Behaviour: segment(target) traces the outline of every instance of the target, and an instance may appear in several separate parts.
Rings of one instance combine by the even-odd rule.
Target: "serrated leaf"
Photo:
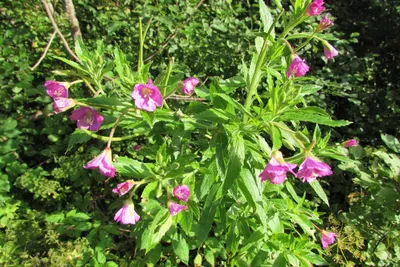
[[[143,163],[133,159],[125,157],[118,157],[116,162],[114,163],[115,169],[116,167],[117,172],[123,175],[140,178],[142,179],[153,175],[149,170],[147,166]]]
[[[319,182],[320,181],[315,180],[315,181],[309,183],[314,190],[317,195],[321,198],[321,200],[329,206],[329,202],[324,190],[321,186]]]

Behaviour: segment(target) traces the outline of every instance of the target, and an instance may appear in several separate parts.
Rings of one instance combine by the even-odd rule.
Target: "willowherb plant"
[[[130,228],[140,257],[145,258],[154,248],[164,246],[159,242],[172,243],[174,252],[182,262],[189,264],[192,255],[196,266],[202,265],[202,254],[210,264],[214,264],[216,254],[221,263],[233,266],[270,266],[326,264],[321,247],[314,243],[316,230],[320,232],[322,245],[326,248],[335,242],[336,234],[320,229],[317,225],[323,223],[313,205],[298,188],[298,182],[308,183],[325,204],[329,205],[327,196],[317,179],[332,174],[331,167],[322,160],[328,158],[347,161],[340,148],[329,144],[330,132],[323,137],[319,125],[334,127],[349,125],[348,121],[331,119],[325,110],[317,107],[305,106],[304,96],[317,92],[321,88],[298,81],[310,71],[310,66],[299,56],[300,50],[313,40],[321,41],[327,61],[338,55],[338,51],[325,40],[324,30],[334,24],[326,14],[312,32],[291,34],[296,27],[306,22],[309,17],[321,15],[325,9],[323,0],[296,0],[287,11],[283,10],[280,1],[276,0],[277,12],[273,12],[260,0],[259,5],[263,30],[256,39],[255,51],[249,66],[242,65],[242,74],[227,81],[212,80],[208,87],[195,77],[186,78],[174,69],[174,59],[170,61],[168,68],[152,81],[149,74],[150,65],[143,63],[143,47],[146,32],[150,24],[143,31],[140,19],[140,49],[137,72],[133,72],[122,51],[115,48],[112,62],[105,54],[105,48],[100,44],[96,52],[88,52],[80,41],[76,44],[76,52],[82,64],[59,58],[76,69],[72,72],[79,80],[69,83],[49,81],[45,84],[48,95],[54,99],[54,113],[59,113],[78,105],[69,119],[77,121],[77,128],[70,141],[71,147],[86,135],[107,142],[101,153],[85,165],[85,169],[98,169],[102,175],[115,179],[118,183],[112,191],[125,201],[114,217],[115,222],[136,225]],[[93,94],[92,98],[72,99],[68,94],[68,87],[83,81]],[[132,147],[130,140],[135,140],[135,148],[129,151],[120,151],[112,158],[112,142],[125,142]],[[234,98],[234,93],[239,87],[246,90],[244,105]],[[304,122],[316,124],[312,137]],[[303,43],[292,45],[288,42],[301,38],[307,38]],[[109,135],[103,136],[94,132],[105,132],[111,128]],[[144,159],[138,162],[136,155]],[[119,137],[113,137],[117,130]]]

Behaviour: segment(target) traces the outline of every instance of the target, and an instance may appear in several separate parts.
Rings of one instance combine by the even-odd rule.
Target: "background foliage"
[[[114,209],[110,204],[114,201],[110,193],[111,186],[104,183],[103,177],[92,172],[89,178],[82,165],[99,153],[102,143],[96,140],[78,140],[73,147],[70,138],[76,126],[65,116],[52,115],[51,101],[45,94],[43,82],[54,77],[51,70],[68,68],[53,56],[68,57],[59,39],[55,39],[47,57],[35,71],[30,70],[42,52],[53,30],[40,1],[4,1],[0,2],[0,63],[1,85],[0,148],[0,263],[5,265],[56,266],[67,264],[74,266],[80,264],[115,266],[129,266],[130,255],[142,255],[132,242],[127,228],[120,227],[111,220]],[[399,116],[398,75],[399,44],[400,6],[394,1],[364,1],[327,1],[332,12],[337,18],[331,32],[342,55],[334,62],[324,65],[317,54],[318,44],[309,45],[305,53],[311,58],[312,74],[319,78],[315,82],[323,88],[318,94],[307,98],[308,104],[316,104],[328,109],[336,118],[354,121],[351,126],[334,129],[333,140],[338,142],[356,136],[364,147],[350,150],[350,161],[338,165],[334,176],[327,179],[323,186],[330,194],[331,208],[317,207],[325,213],[326,224],[337,231],[343,240],[329,251],[326,261],[349,266],[356,264],[394,266],[400,257],[399,230],[399,146],[395,138],[380,133],[397,135],[399,127],[395,119]],[[145,49],[145,58],[156,52],[171,37],[165,48],[153,57],[152,72],[157,74],[158,67],[165,67],[170,57],[174,57],[181,74],[194,74],[208,85],[211,77],[229,78],[237,75],[243,60],[250,59],[249,49],[255,37],[250,33],[262,27],[258,17],[258,5],[250,1],[205,1],[196,9],[198,2],[192,1],[74,1],[85,44],[93,51],[99,38],[104,42],[106,51],[112,53],[110,45],[118,45],[125,53],[129,62],[136,62],[138,42],[138,16],[143,16],[145,22],[154,16]],[[224,263],[234,249],[218,242],[218,236],[226,232],[216,228],[202,250],[190,250],[191,244],[185,247],[180,239],[158,246],[138,262],[150,264],[172,266],[181,263],[218,265]],[[61,1],[53,1],[57,22],[69,42],[73,42]],[[137,154],[131,147],[141,140],[112,148],[116,151],[125,151],[140,160],[147,155],[145,149]],[[71,88],[74,95],[87,96],[84,85]],[[319,201],[309,192],[310,203]],[[186,258],[172,257],[173,254],[190,255]],[[91,150],[78,143],[87,141]]]

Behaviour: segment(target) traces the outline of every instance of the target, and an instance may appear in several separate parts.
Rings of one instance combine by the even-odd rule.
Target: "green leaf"
[[[286,265],[286,259],[283,253],[280,253],[278,257],[275,260],[272,266],[273,267],[285,267]]]
[[[238,180],[239,189],[243,194],[248,202],[253,208],[256,212],[261,222],[265,227],[267,222],[267,217],[263,205],[262,197],[261,192],[255,181],[253,174],[247,169],[241,169],[240,176]]]
[[[133,159],[125,157],[118,157],[116,163],[115,161],[114,165],[118,173],[122,175],[128,176],[135,177],[142,179],[153,175],[149,170],[147,166],[143,163]]]
[[[198,242],[198,246],[202,246],[201,245],[206,239],[211,228],[217,208],[220,204],[223,198],[215,199],[217,192],[221,185],[220,183],[217,183],[212,187],[204,205],[204,209],[201,215],[199,223],[199,227],[197,232]]]
[[[322,86],[316,85],[303,85],[305,86],[301,86],[301,90],[300,94],[303,96],[304,96],[316,93],[317,92],[322,89]]]
[[[268,32],[273,23],[274,20],[269,9],[264,2],[264,0],[259,0],[260,16],[261,20],[263,24],[263,28],[264,32]],[[272,38],[276,37],[275,36],[274,30],[272,30],[271,33]]]
[[[398,153],[400,153],[400,141],[399,143],[398,139],[391,135],[387,134],[381,134],[381,138],[387,146],[395,152]]]
[[[273,145],[272,149],[273,151],[278,150],[282,147],[282,142],[281,131],[277,127],[272,125],[271,128],[271,133]]]
[[[80,221],[85,221],[90,219],[90,216],[85,213],[79,212],[75,214],[74,213],[73,217],[75,220]]]
[[[160,242],[162,238],[172,225],[172,216],[170,215],[168,210],[164,208],[163,208],[159,210],[159,211],[152,222],[150,226],[143,232],[141,245],[141,249],[145,249],[146,250],[146,254],[152,249]]]
[[[106,261],[106,257],[103,252],[98,250],[97,252],[96,250],[96,258],[99,263],[104,264]]]
[[[322,108],[321,110],[313,108],[312,109],[308,108],[301,108],[293,110],[289,110],[285,112],[280,116],[279,117],[280,120],[285,121],[306,121],[320,124],[335,127],[345,126],[350,124],[353,122],[342,120],[332,120],[328,115],[327,117],[326,111],[322,112]]]
[[[194,118],[199,120],[203,120],[216,123],[223,123],[228,122],[231,118],[230,114],[220,109],[212,108],[198,114],[194,115]]]
[[[211,266],[214,266],[215,265],[215,261],[214,254],[211,250],[206,248],[204,251],[204,256],[207,262],[210,263]]]
[[[242,136],[238,134],[232,137],[231,142],[229,146],[229,157],[228,162],[226,167],[225,178],[223,182],[223,186],[222,193],[224,194],[233,184],[240,174],[241,169],[243,165],[244,158],[245,152],[245,148],[244,141]]]
[[[55,56],[53,57],[61,61],[62,61],[67,64],[76,69],[79,71],[80,71],[84,74],[89,75],[89,72],[86,70],[79,64],[75,62],[62,57]]]
[[[317,195],[329,206],[329,202],[324,190],[321,186],[319,182],[320,181],[315,180],[315,181],[309,183],[314,190]]]
[[[57,213],[46,217],[45,220],[52,223],[58,223],[64,219],[64,214],[62,213]]]
[[[92,137],[81,130],[80,129],[76,129],[70,136],[68,144],[67,152],[68,151],[74,146],[77,144],[85,143],[85,142],[89,141]]]
[[[172,243],[173,248],[174,252],[184,263],[188,265],[189,259],[189,248],[185,238],[180,237],[179,240],[173,240]]]

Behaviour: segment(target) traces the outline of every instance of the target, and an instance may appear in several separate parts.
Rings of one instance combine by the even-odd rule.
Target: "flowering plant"
[[[93,97],[76,99],[61,85],[54,86],[54,81],[46,83],[47,91],[55,104],[60,97],[67,104],[53,108],[55,113],[64,112],[75,105],[80,107],[72,111],[71,119],[78,121],[78,127],[71,138],[70,147],[93,138],[106,143],[96,145],[104,151],[85,165],[85,169],[98,169],[106,183],[111,183],[116,197],[112,207],[118,210],[114,217],[115,222],[134,226],[129,228],[142,257],[160,246],[160,242],[171,242],[175,253],[183,263],[189,264],[189,251],[204,246],[211,251],[215,235],[226,234],[227,238],[219,240],[220,257],[234,266],[242,266],[243,261],[252,266],[286,263],[300,265],[324,264],[323,251],[315,241],[317,225],[324,223],[305,196],[303,182],[310,187],[325,205],[329,205],[328,196],[319,182],[333,173],[329,159],[347,161],[346,155],[340,146],[329,145],[330,131],[324,135],[319,126],[338,127],[351,124],[344,120],[334,120],[321,108],[304,105],[304,97],[317,91],[312,85],[298,84],[303,76],[309,75],[313,67],[307,64],[301,50],[311,41],[323,42],[326,60],[338,56],[338,51],[325,40],[324,29],[334,24],[324,16],[312,33],[291,34],[293,30],[312,16],[318,16],[325,10],[324,1],[295,1],[292,11],[287,12],[278,4],[277,10],[271,11],[263,1],[259,1],[261,19],[263,30],[256,39],[256,48],[249,66],[243,65],[241,76],[234,77],[237,82],[227,87],[215,79],[207,83],[188,74],[185,80],[181,72],[175,69],[173,57],[166,70],[154,78],[150,72],[150,65],[144,63],[143,56],[145,37],[150,21],[144,31],[140,20],[140,46],[137,70],[133,71],[123,52],[117,48],[113,51],[113,61],[107,59],[103,45],[94,53],[89,51],[78,41],[76,50],[81,64],[59,58],[74,68],[80,79],[69,84],[84,82]],[[243,104],[234,94],[240,87],[246,91]],[[334,242],[331,234],[329,241],[323,240],[324,247]],[[199,253],[194,259],[195,266],[202,260]],[[88,171],[88,175],[96,177],[97,171]],[[117,150],[113,150],[114,143],[122,143]],[[297,43],[299,38],[308,38],[303,43]]]

